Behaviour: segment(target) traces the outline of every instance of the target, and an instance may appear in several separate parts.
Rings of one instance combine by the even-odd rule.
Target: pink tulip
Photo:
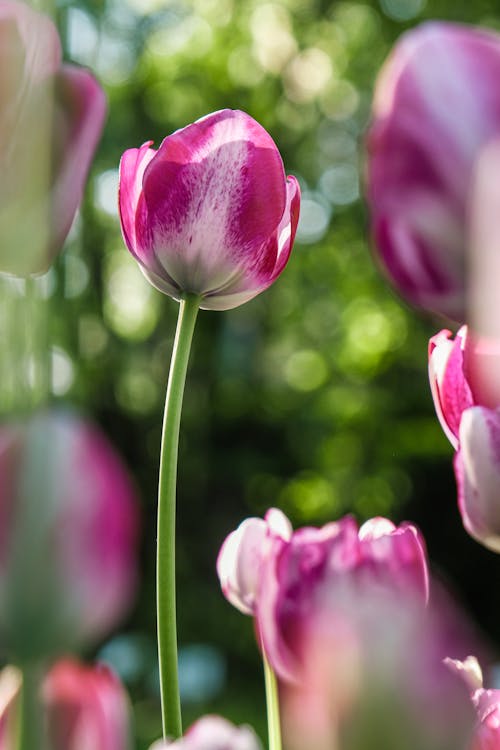
[[[429,345],[429,369],[431,386],[435,407],[443,429],[457,452],[454,463],[458,492],[458,502],[464,525],[469,534],[493,551],[500,552],[500,494],[498,489],[500,480],[500,397],[485,374],[490,365],[495,369],[498,350],[494,343],[471,335],[464,325],[452,341],[450,331],[442,331],[431,339]]]
[[[46,656],[101,637],[113,628],[129,607],[135,590],[136,564],[137,512],[134,493],[126,469],[107,440],[95,426],[70,413],[41,413],[24,423],[4,425],[0,429],[0,625],[14,660]]]
[[[482,672],[476,657],[469,656],[463,661],[450,659],[446,659],[447,666],[463,678],[470,692],[472,702],[476,710],[477,718],[473,739],[470,750],[499,750],[500,746],[500,689],[484,689]]]
[[[0,159],[2,166],[2,181],[0,189],[0,271],[22,276],[44,272],[62,247],[81,199],[87,174],[104,122],[106,107],[103,91],[90,73],[74,66],[61,64],[61,44],[55,27],[48,17],[31,9],[27,4],[13,0],[3,0],[0,9]]]
[[[384,66],[377,82],[373,107],[373,120],[368,139],[368,198],[371,209],[373,234],[383,266],[402,295],[413,304],[460,321],[465,320],[465,270],[470,228],[468,222],[474,168],[481,151],[492,140],[500,135],[500,36],[494,32],[434,21],[407,32],[398,43]]]
[[[149,750],[262,750],[261,744],[252,729],[246,726],[236,727],[226,720],[217,716],[205,716],[192,725],[184,737],[173,742],[158,741]]]
[[[119,207],[124,241],[150,282],[161,291],[179,300],[185,292],[200,295],[202,308],[221,310],[233,308],[251,299],[271,285],[285,267],[290,254],[298,222],[300,195],[298,183],[294,177],[286,178],[281,157],[271,137],[257,122],[242,111],[223,110],[209,115],[165,138],[157,152],[151,148],[151,142],[125,152],[120,163]]]
[[[118,678],[105,665],[87,666],[68,658],[56,663],[44,678],[41,688],[40,701],[45,717],[44,723],[48,735],[50,750],[130,750],[129,735],[130,728],[128,699]],[[18,696],[22,681],[20,672],[9,667],[0,672],[0,750],[13,750]]]
[[[257,519],[248,519],[224,543],[219,556],[218,571],[224,593],[230,602],[242,611],[255,616],[262,644],[270,663],[282,679],[294,681],[300,666],[300,657],[295,644],[300,641],[299,633],[306,625],[309,618],[316,615],[316,604],[325,597],[341,606],[344,593],[355,590],[380,592],[381,597],[388,595],[425,601],[428,593],[428,576],[424,544],[416,528],[406,523],[396,527],[386,519],[376,518],[369,521],[359,530],[354,519],[349,516],[320,528],[303,528],[292,533],[286,518],[277,509],[267,512],[265,523]]]

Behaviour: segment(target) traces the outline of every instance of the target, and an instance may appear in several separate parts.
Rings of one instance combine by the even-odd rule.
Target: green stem
[[[182,728],[178,676],[176,617],[175,556],[176,480],[180,421],[185,381],[193,333],[199,306],[199,297],[187,294],[181,302],[170,368],[165,405],[160,462],[157,538],[157,629],[163,733],[164,737],[179,738],[182,733]]]
[[[282,745],[280,720],[279,701],[278,690],[276,676],[265,654],[263,649],[262,654],[264,667],[265,685],[268,726],[269,750],[282,750]]]
[[[22,683],[19,697],[17,715],[17,739],[16,750],[31,750],[44,747],[42,732],[43,728],[42,723],[41,709],[39,701],[39,678],[38,669],[30,665],[24,667],[22,671]]]

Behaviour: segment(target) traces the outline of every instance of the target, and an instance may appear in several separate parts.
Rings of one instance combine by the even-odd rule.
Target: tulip
[[[489,366],[495,367],[499,349],[494,342],[472,335],[464,325],[452,341],[450,331],[442,331],[431,339],[429,345],[429,369],[431,388],[438,417],[445,432],[456,451],[454,467],[458,491],[458,503],[464,525],[469,534],[489,549],[500,553],[500,495],[498,490],[500,478],[500,400],[485,374]]]
[[[470,750],[497,750],[500,746],[500,689],[484,689],[482,672],[476,657],[469,656],[463,661],[451,659],[446,659],[447,666],[462,677],[470,691],[471,699],[476,710],[477,718],[473,739]]]
[[[285,517],[277,510],[268,511],[263,527],[259,519],[249,519],[230,535],[222,547],[218,562],[218,572],[225,597],[243,612],[255,615],[264,652],[272,667],[282,679],[294,681],[300,668],[300,656],[295,647],[299,633],[307,624],[308,618],[315,615],[317,601],[325,597],[341,607],[344,594],[355,590],[380,592],[380,596],[398,597],[425,602],[428,594],[428,575],[424,542],[415,527],[405,523],[396,528],[388,519],[375,518],[365,523],[359,530],[354,519],[349,516],[320,528],[304,528],[291,533]]]
[[[130,724],[128,699],[118,678],[105,665],[86,666],[72,659],[67,658],[55,663],[43,679],[39,694],[50,750],[130,750],[129,737]],[[0,719],[0,750],[13,750],[18,697],[22,684],[21,672],[8,666],[0,674],[0,699]]]
[[[103,91],[90,73],[74,66],[61,64],[61,44],[55,27],[49,18],[31,9],[27,4],[13,0],[3,0],[0,6],[0,160],[2,167],[2,180],[0,191],[0,272],[24,276],[45,272],[63,245],[80,202],[87,174],[104,122],[106,106]]]
[[[246,726],[236,727],[221,717],[208,715],[200,719],[192,725],[183,738],[173,741],[157,741],[149,750],[263,750],[257,737],[251,728]]]
[[[494,32],[440,22],[424,24],[403,35],[384,66],[376,84],[372,123],[368,137],[368,196],[372,217],[372,231],[381,261],[388,275],[403,297],[414,305],[463,322],[466,315],[466,253],[476,251],[469,247],[469,213],[475,165],[480,154],[490,141],[500,136],[500,36]]]
[[[50,656],[100,638],[116,625],[128,608],[134,593],[136,578],[135,552],[137,531],[137,514],[135,496],[127,471],[109,443],[94,425],[69,413],[49,412],[36,415],[24,423],[0,426],[0,631],[13,661],[18,663]]]
[[[209,115],[165,138],[157,152],[151,148],[151,142],[123,154],[120,165],[119,206],[124,241],[146,277],[157,289],[178,300],[186,293],[199,296],[201,308],[219,310],[230,309],[250,300],[273,283],[287,263],[297,228],[300,198],[299,185],[294,177],[286,178],[280,154],[269,134],[255,121],[244,112],[223,110]]]

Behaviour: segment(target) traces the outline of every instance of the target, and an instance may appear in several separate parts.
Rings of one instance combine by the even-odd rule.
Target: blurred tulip
[[[184,737],[173,742],[157,741],[149,750],[262,750],[261,744],[252,729],[246,726],[236,727],[221,717],[209,715],[201,718],[191,726]]]
[[[105,665],[86,666],[72,659],[63,659],[54,665],[43,680],[40,698],[44,714],[50,750],[130,750],[129,735],[130,725],[128,699],[118,678]],[[8,666],[0,674],[0,750],[12,750],[15,746],[14,739],[16,702],[22,683],[21,672]],[[9,700],[1,700],[4,694]]]
[[[0,429],[0,637],[14,663],[53,655],[101,637],[115,625],[130,605],[135,590],[136,572],[135,552],[138,522],[134,491],[123,464],[101,432],[88,422],[68,413],[46,413],[35,416],[25,423],[2,425]]]
[[[434,21],[407,32],[397,44],[382,70],[377,83],[373,107],[373,121],[368,137],[368,199],[371,207],[373,236],[383,265],[400,293],[414,305],[463,322],[466,312],[466,255],[469,239],[469,212],[474,168],[481,151],[491,141],[500,135],[500,36],[494,32]]]
[[[453,340],[450,331],[443,330],[429,341],[429,372],[432,393],[437,414],[444,430],[457,452],[454,463],[458,492],[458,503],[464,525],[469,534],[489,549],[500,553],[500,401],[484,376],[485,371],[492,362],[495,370],[498,349],[493,342],[471,335],[464,325]]]
[[[119,207],[124,241],[150,282],[161,291],[179,300],[185,292],[201,296],[201,308],[220,310],[233,308],[251,299],[271,285],[285,267],[291,251],[299,217],[300,189],[294,176],[286,178],[280,154],[269,134],[251,117],[241,111],[223,110],[207,116],[165,138],[157,152],[150,148],[151,142],[123,154],[120,165]]]
[[[453,671],[462,676],[471,694],[471,698],[477,714],[477,721],[470,750],[498,750],[500,746],[500,690],[496,689],[490,690],[483,688],[483,679],[481,669],[476,658],[469,655],[466,660],[462,661],[450,659],[445,660],[447,664]]]
[[[366,522],[359,531],[354,519],[349,516],[320,528],[303,528],[292,533],[287,519],[276,509],[267,513],[264,523],[258,519],[248,519],[224,543],[219,556],[218,571],[224,593],[230,602],[245,613],[255,615],[264,650],[272,667],[282,679],[294,681],[300,666],[300,655],[296,649],[298,634],[310,617],[316,616],[316,604],[325,597],[340,603],[345,591],[357,590],[380,591],[382,599],[386,594],[425,602],[428,592],[428,575],[424,543],[415,527],[406,524],[396,527],[386,519],[376,518]]]
[[[0,192],[0,272],[24,276],[46,271],[64,243],[82,196],[85,180],[104,122],[106,106],[103,91],[89,72],[71,65],[62,65],[60,41],[55,27],[49,18],[31,9],[26,3],[13,0],[1,0],[0,10],[0,162],[3,168]]]

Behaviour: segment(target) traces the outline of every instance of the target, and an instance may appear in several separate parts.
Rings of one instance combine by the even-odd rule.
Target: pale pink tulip
[[[500,136],[500,36],[492,31],[441,22],[430,22],[411,30],[402,36],[384,66],[377,81],[373,107],[373,118],[368,137],[368,196],[372,217],[372,231],[382,265],[401,294],[410,302],[420,307],[463,322],[466,314],[466,256],[469,251],[469,209],[476,161],[487,144]]]
[[[118,678],[105,665],[87,666],[73,659],[66,658],[56,663],[43,678],[39,693],[40,707],[44,716],[43,721],[50,750],[131,750],[129,704],[125,691]],[[0,674],[0,750],[14,750],[18,696],[22,683],[21,672],[8,666]]]
[[[477,720],[471,745],[469,750],[500,750],[500,689],[484,689],[482,672],[476,657],[469,656],[463,661],[452,659],[445,660],[448,667],[461,676],[470,692],[472,702],[476,710]]]
[[[116,625],[131,604],[136,584],[136,546],[138,521],[135,493],[124,465],[104,436],[94,425],[69,413],[47,412],[38,415],[23,423],[0,426],[0,620],[2,632],[14,659],[34,658],[60,652],[73,646],[100,638]]]
[[[500,552],[500,408],[495,389],[490,387],[490,380],[484,377],[486,369],[490,366],[496,367],[498,349],[495,344],[483,338],[471,336],[464,325],[453,340],[449,331],[442,331],[431,339],[429,345],[429,375],[435,407],[443,429],[456,451],[454,465],[458,491],[458,503],[464,525],[469,534],[493,551]]]
[[[55,27],[48,17],[31,9],[26,3],[13,0],[3,0],[0,4],[0,161],[2,168],[2,179],[0,187],[0,272],[24,276],[45,271],[62,247],[81,199],[86,178],[104,122],[106,107],[103,91],[88,71],[61,62],[61,44]]]
[[[252,729],[246,726],[237,727],[221,717],[208,715],[200,719],[187,730],[185,736],[175,741],[157,741],[149,750],[262,750],[261,744]]]
[[[251,117],[241,111],[223,110],[209,115],[165,138],[157,152],[151,148],[151,142],[123,154],[120,165],[119,207],[124,240],[148,280],[161,291],[179,300],[185,292],[200,295],[202,308],[220,310],[233,308],[253,298],[273,283],[288,262],[298,222],[300,191],[295,177],[286,177],[279,151],[268,133]]]

